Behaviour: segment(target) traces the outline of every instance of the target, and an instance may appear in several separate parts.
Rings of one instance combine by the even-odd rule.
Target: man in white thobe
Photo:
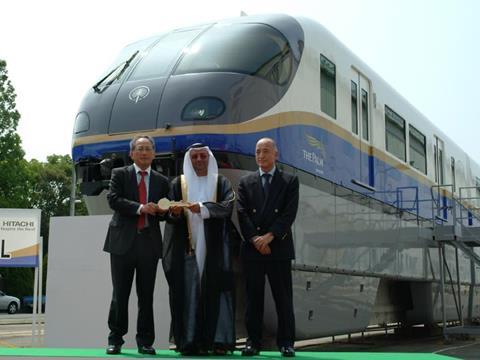
[[[230,219],[235,199],[235,195],[228,179],[218,173],[218,165],[210,149],[202,144],[194,144],[187,151],[184,159],[183,174],[172,181],[169,198],[174,201],[183,203],[183,205],[171,205],[168,223],[165,229],[165,248],[163,264],[170,290],[170,306],[172,319],[171,330],[171,340],[175,343],[177,351],[185,355],[205,355],[211,352],[221,355],[234,349],[235,341],[234,321],[233,276],[231,260],[231,247],[229,233],[231,223]]]

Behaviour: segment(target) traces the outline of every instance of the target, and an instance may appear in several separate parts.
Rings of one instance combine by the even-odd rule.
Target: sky
[[[239,16],[241,11],[249,15],[269,13],[282,13],[309,17],[322,24],[433,123],[464,149],[480,165],[480,20],[480,1],[474,0],[224,0],[181,1],[151,0],[70,0],[0,0],[0,59],[6,60],[10,79],[17,93],[17,108],[22,116],[18,128],[26,158],[44,161],[50,154],[70,154],[73,123],[83,96],[127,44],[175,28]]]

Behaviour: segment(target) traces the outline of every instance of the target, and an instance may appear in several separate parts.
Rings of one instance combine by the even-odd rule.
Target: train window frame
[[[409,123],[409,162],[410,166],[423,173],[427,175],[427,165],[426,142],[426,136],[412,125]],[[424,161],[421,161],[421,166],[417,166],[419,162],[415,162],[419,155],[419,159]]]
[[[406,155],[406,121],[392,109],[385,104],[385,147],[388,152],[404,162],[407,160]]]
[[[352,80],[351,81],[351,128],[353,133],[357,135],[358,135],[359,131],[358,117],[358,87],[357,83]]]
[[[336,65],[330,60],[322,54],[320,54],[320,103],[321,111],[325,113],[334,119],[336,119],[337,110],[336,107],[337,103],[336,88]],[[330,88],[326,87],[330,84]]]

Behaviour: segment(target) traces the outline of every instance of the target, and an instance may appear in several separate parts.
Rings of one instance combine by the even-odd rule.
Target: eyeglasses
[[[134,149],[134,151],[141,152],[152,152],[153,150],[153,148],[151,147],[145,147],[139,146]]]

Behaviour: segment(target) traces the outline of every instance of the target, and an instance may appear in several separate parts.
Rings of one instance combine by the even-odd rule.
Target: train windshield
[[[280,32],[269,26],[261,24],[231,24],[227,25],[215,25],[184,50],[184,56],[176,70],[175,75],[192,73],[213,72],[237,72],[260,77],[278,85],[282,85],[288,82],[292,71],[292,52],[287,40]]]
[[[155,38],[147,38],[149,39],[142,40],[129,45],[124,48],[119,55],[111,65],[108,70],[100,79],[95,86],[106,83],[111,81],[112,82],[118,80],[122,77],[125,72],[120,70],[125,70],[124,65],[128,62],[134,60],[138,54],[148,48],[155,40]]]
[[[150,50],[148,54],[137,66],[129,80],[136,80],[156,78],[168,75],[174,63],[180,54],[183,48],[185,48],[201,30],[201,28],[192,28],[194,29],[182,30],[173,32],[166,35]]]

